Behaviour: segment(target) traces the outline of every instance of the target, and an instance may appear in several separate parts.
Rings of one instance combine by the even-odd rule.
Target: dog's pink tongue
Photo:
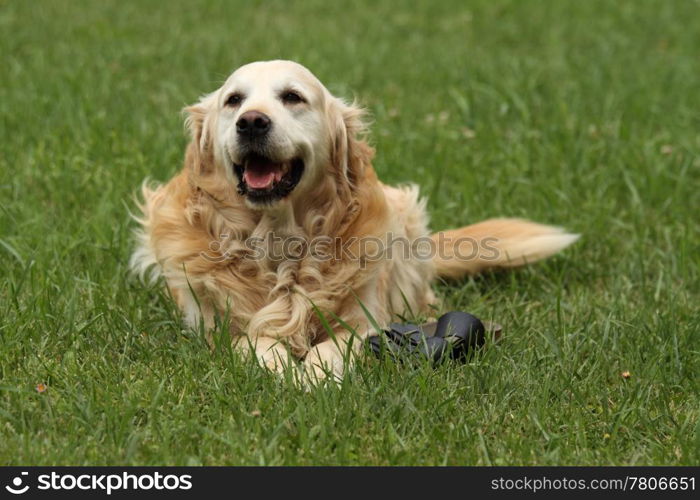
[[[260,162],[252,162],[246,166],[244,173],[244,179],[248,186],[254,189],[266,189],[270,188],[275,180],[278,180],[278,165],[274,163]]]

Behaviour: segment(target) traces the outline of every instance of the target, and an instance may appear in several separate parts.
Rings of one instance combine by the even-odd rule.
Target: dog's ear
[[[187,149],[186,158],[186,164],[197,174],[205,174],[213,169],[213,150],[211,142],[211,130],[212,113],[216,98],[215,92],[204,96],[195,104],[184,108],[183,112],[186,116],[185,121],[185,125],[191,136],[191,141]]]
[[[351,190],[355,189],[363,177],[365,168],[369,166],[374,154],[373,148],[369,146],[365,138],[367,131],[367,125],[365,119],[365,110],[355,104],[350,105],[335,97],[329,96],[328,110],[332,133],[331,144],[331,157],[333,166],[341,181],[345,181]]]

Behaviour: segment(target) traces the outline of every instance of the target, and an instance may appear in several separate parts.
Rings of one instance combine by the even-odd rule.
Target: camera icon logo
[[[29,472],[21,472],[21,476],[14,477],[12,481],[12,485],[6,485],[5,487],[7,491],[13,494],[19,495],[25,493],[29,489],[29,485],[22,486],[23,480],[23,476],[27,476]]]

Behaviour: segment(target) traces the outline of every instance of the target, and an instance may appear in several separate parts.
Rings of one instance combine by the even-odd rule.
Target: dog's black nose
[[[269,117],[263,113],[256,111],[247,111],[241,115],[236,123],[236,128],[239,135],[246,136],[252,138],[261,137],[268,133],[271,127],[271,121]]]

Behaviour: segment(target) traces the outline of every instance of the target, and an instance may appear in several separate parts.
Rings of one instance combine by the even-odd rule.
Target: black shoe
[[[428,360],[436,365],[448,357],[462,361],[467,360],[472,352],[484,344],[486,329],[481,321],[473,315],[458,311],[452,311],[441,316],[436,323],[430,323],[423,325],[393,323],[389,325],[389,329],[384,331],[384,335],[378,335],[367,338],[370,348],[379,356],[386,353],[396,360],[414,359],[418,358]],[[496,332],[500,334],[500,326]]]
[[[485,343],[485,334],[486,330],[484,324],[477,318],[469,313],[458,311],[452,311],[443,315],[438,319],[435,331],[435,337],[441,338],[450,343],[452,357],[456,359],[467,359],[470,354]]]

